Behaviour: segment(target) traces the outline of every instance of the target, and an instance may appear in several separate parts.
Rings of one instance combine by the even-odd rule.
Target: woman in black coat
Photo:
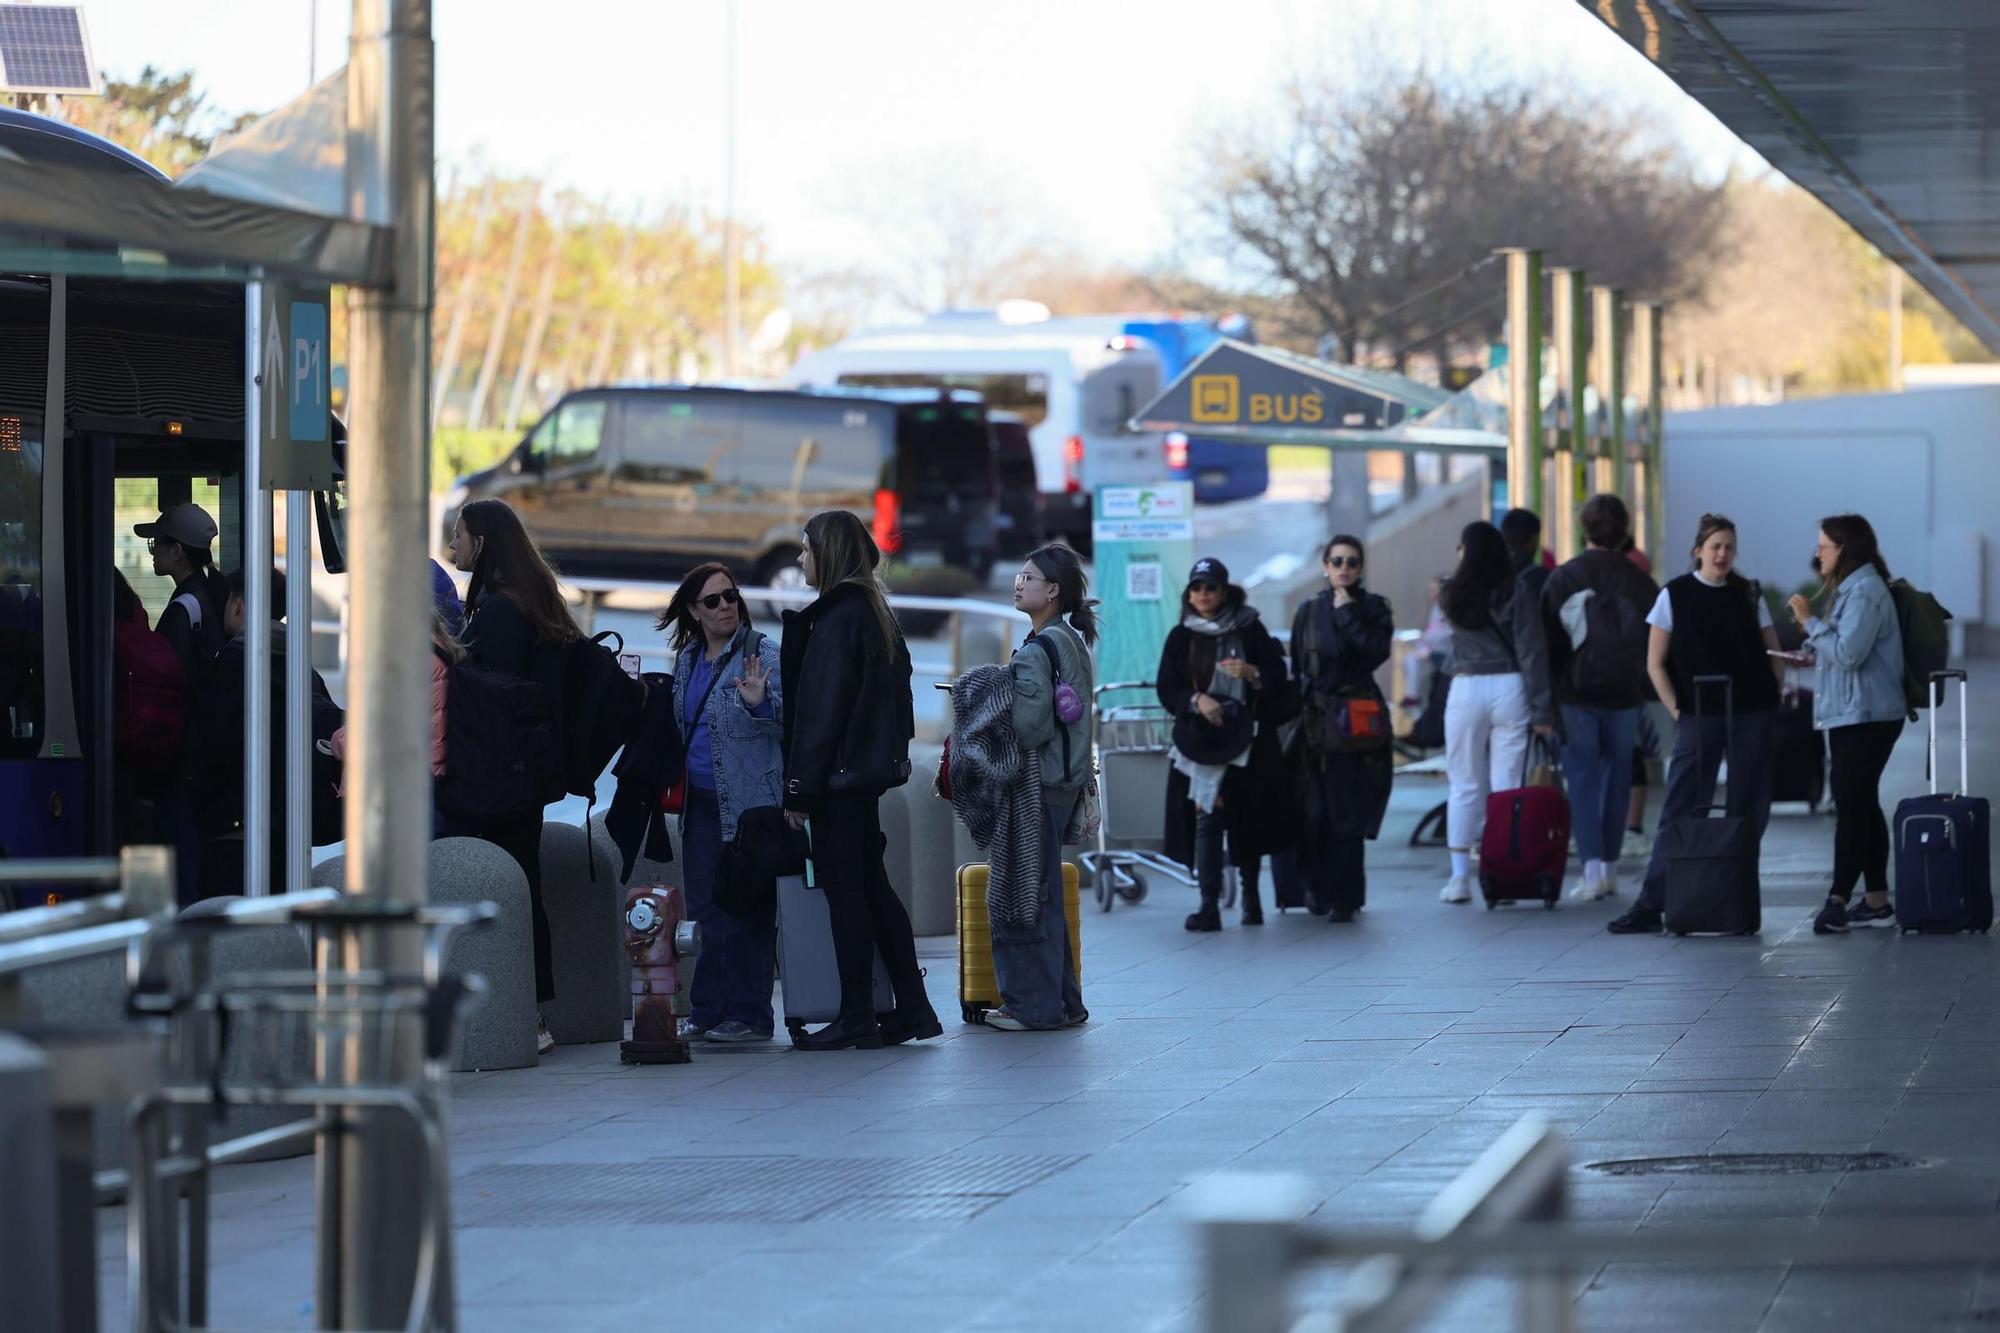
[[[1377,837],[1389,796],[1393,765],[1386,704],[1373,674],[1390,656],[1395,627],[1388,601],[1363,587],[1364,548],[1358,538],[1339,534],[1323,548],[1322,565],[1328,586],[1298,609],[1289,643],[1304,721],[1292,754],[1303,799],[1303,841],[1298,862],[1312,899],[1336,923],[1350,923],[1365,901],[1364,841]]]
[[[1296,694],[1287,675],[1283,651],[1218,559],[1204,557],[1193,565],[1182,601],[1182,621],[1168,634],[1156,676],[1157,696],[1176,720],[1176,751],[1166,797],[1166,850],[1196,871],[1202,906],[1185,920],[1186,930],[1219,931],[1224,837],[1243,881],[1242,924],[1259,925],[1263,920],[1256,876],[1258,858],[1289,845],[1292,803],[1278,730],[1296,714]],[[1220,767],[1219,798],[1209,810],[1199,809],[1195,794],[1216,777]],[[1230,764],[1248,748],[1247,763]]]

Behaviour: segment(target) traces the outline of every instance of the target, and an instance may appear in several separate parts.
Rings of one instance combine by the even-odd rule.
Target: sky
[[[1045,232],[1100,260],[1144,266],[1173,247],[1190,136],[1201,127],[1257,115],[1287,78],[1306,68],[1359,78],[1421,60],[1458,74],[1552,79],[1585,100],[1644,110],[1709,173],[1754,160],[1727,131],[1573,0],[970,0],[737,0],[737,198],[741,216],[768,236],[775,261],[811,269],[854,263],[873,241],[857,213],[894,204],[915,165],[965,157]],[[468,163],[535,175],[625,208],[679,202],[720,210],[724,202],[728,0],[435,0],[439,178]],[[194,70],[220,111],[271,110],[345,62],[349,4],[330,0],[83,0],[99,65],[118,78],[145,65]]]

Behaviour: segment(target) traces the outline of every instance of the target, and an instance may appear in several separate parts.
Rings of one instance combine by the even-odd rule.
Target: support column
[[[1620,289],[1596,284],[1590,288],[1593,310],[1592,379],[1599,396],[1601,426],[1593,465],[1592,488],[1594,492],[1618,494],[1626,498],[1623,471],[1625,436],[1623,416],[1624,373],[1624,344]]]
[[[1578,464],[1587,454],[1588,439],[1585,403],[1590,326],[1586,304],[1586,274],[1581,268],[1553,268],[1551,274],[1557,389],[1557,442],[1555,448],[1555,487],[1544,522],[1550,545],[1560,561],[1575,557],[1579,549],[1576,534]]]
[[[1636,446],[1633,506],[1638,546],[1659,563],[1659,548],[1665,533],[1662,437],[1664,380],[1662,367],[1661,302],[1634,302],[1631,308],[1632,355],[1636,378],[1635,395],[1638,410],[1633,432]]]
[[[350,416],[347,473],[351,494],[350,643],[345,818],[348,894],[404,903],[425,900],[431,813],[429,685],[428,643],[431,590],[426,576],[434,184],[434,55],[430,0],[353,0],[347,87],[347,201],[351,215],[391,227],[391,286],[384,290],[350,289]],[[407,1120],[384,1110],[348,1111],[320,1141],[321,1231],[318,1320],[332,1329],[400,1328],[406,1323],[421,1224],[412,1191],[428,1186],[421,1139]],[[413,930],[371,932],[336,959],[322,949],[320,965],[415,973],[421,968],[421,941]],[[434,1283],[437,1326],[454,1327],[448,1247]],[[379,1055],[398,1071],[414,1078],[421,1052],[402,1041]],[[337,1068],[350,1052],[323,1041],[320,1056]]]
[[[271,596],[273,500],[264,486],[260,432],[266,415],[260,376],[264,338],[263,319],[266,290],[262,281],[252,281],[245,289],[246,382],[244,466],[241,479],[242,563],[245,602],[243,774],[244,811],[243,882],[245,896],[258,897],[270,894],[270,846],[273,833],[269,817],[271,712],[272,601]]]
[[[1542,320],[1541,315],[1542,259],[1539,250],[1511,248],[1502,251],[1507,257],[1507,302],[1509,387],[1509,440],[1507,452],[1507,502],[1510,506],[1541,510],[1541,424],[1540,401]]]

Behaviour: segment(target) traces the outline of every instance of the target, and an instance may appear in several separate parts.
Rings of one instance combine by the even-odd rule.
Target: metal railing
[[[1301,1220],[1316,1197],[1297,1176],[1240,1174],[1211,1177],[1189,1193],[1205,1288],[1196,1326],[1203,1333],[1391,1333],[1412,1327],[1449,1294],[1450,1283],[1475,1268],[1502,1266],[1519,1272],[1517,1327],[1525,1333],[1574,1333],[1576,1284],[1581,1275],[1608,1263],[1849,1266],[2000,1264],[2000,1223],[1969,1217],[1900,1218],[1887,1229],[1878,1220],[1726,1223],[1630,1230],[1568,1220],[1568,1146],[1560,1133],[1532,1115],[1517,1123],[1427,1206],[1413,1229],[1310,1226]],[[1296,1310],[1291,1286],[1304,1266],[1352,1264],[1341,1303],[1334,1311]],[[1497,1312],[1488,1327],[1504,1326]]]

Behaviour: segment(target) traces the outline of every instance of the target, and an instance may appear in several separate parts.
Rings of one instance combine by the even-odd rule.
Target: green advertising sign
[[[1193,560],[1193,484],[1172,482],[1148,486],[1104,486],[1095,492],[1093,532],[1095,577],[1094,594],[1099,598],[1102,633],[1096,656],[1097,682],[1153,682],[1166,635],[1178,620],[1181,584]],[[1135,702],[1138,696],[1120,695],[1109,702]]]

